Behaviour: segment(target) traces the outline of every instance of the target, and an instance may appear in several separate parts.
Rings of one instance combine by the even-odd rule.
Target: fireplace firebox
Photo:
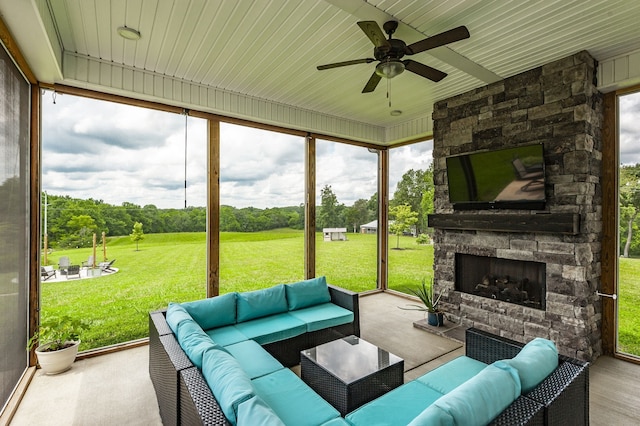
[[[546,282],[546,267],[545,263],[497,258],[457,253],[455,257],[455,289],[461,292],[503,301],[543,310],[545,309]]]

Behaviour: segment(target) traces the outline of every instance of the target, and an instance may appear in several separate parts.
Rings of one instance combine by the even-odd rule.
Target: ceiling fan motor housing
[[[374,57],[379,61],[383,61],[387,59],[398,60],[402,58],[405,54],[406,50],[406,46],[405,42],[399,39],[388,39],[389,45],[380,46],[374,48]]]

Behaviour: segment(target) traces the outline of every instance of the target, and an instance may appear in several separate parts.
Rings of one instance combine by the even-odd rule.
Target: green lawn
[[[148,336],[148,312],[165,307],[172,301],[180,302],[205,298],[206,233],[181,233],[177,234],[147,234],[139,246],[139,252],[129,237],[116,237],[108,239],[107,258],[116,260],[113,266],[120,270],[116,274],[92,279],[63,281],[58,283],[42,282],[42,316],[65,313],[87,319],[92,323],[91,329],[83,334],[81,350],[105,346]],[[256,289],[303,279],[303,235],[302,231],[279,230],[259,233],[221,233],[220,268],[221,293]],[[317,275],[326,275],[329,282],[358,292],[376,288],[376,235],[348,234],[348,242],[324,242],[320,232],[316,239],[317,254],[316,267]],[[431,279],[433,251],[431,246],[417,245],[413,237],[400,237],[400,250],[391,250],[389,257],[390,287],[398,289],[418,285],[423,278]],[[81,264],[92,253],[92,249],[57,250],[48,256],[49,264],[57,265],[60,256],[69,256],[72,264]],[[96,258],[102,261],[102,252],[100,247]],[[392,248],[397,243],[393,237]]]
[[[66,313],[92,321],[91,329],[82,336],[82,350],[105,346],[148,336],[148,312],[165,307],[172,301],[180,302],[205,298],[206,233],[182,233],[177,234],[147,234],[137,250],[130,237],[116,237],[109,239],[107,253],[108,259],[116,259],[117,274],[93,279],[64,281],[59,283],[43,282],[41,296],[43,316]],[[221,293],[256,289],[303,279],[303,235],[301,231],[278,230],[269,232],[247,233],[222,233],[220,259]],[[321,234],[317,234],[316,244],[317,252],[316,267],[317,275],[326,275],[329,282],[358,292],[376,288],[376,235],[348,234],[348,242],[324,242]],[[640,275],[640,259],[620,259],[619,324],[619,350],[640,356],[640,286],[637,279]],[[389,268],[389,288],[402,291],[432,277],[433,249],[432,245],[417,245],[412,237],[400,237],[400,249],[396,249],[396,237],[390,237]],[[73,264],[81,264],[92,253],[91,249],[54,251],[49,257],[49,263],[55,265],[61,255],[69,256]],[[102,251],[98,250],[98,260],[102,260]]]
[[[619,258],[619,281],[618,342],[618,351],[640,356],[640,284],[638,280],[640,276],[640,259]]]

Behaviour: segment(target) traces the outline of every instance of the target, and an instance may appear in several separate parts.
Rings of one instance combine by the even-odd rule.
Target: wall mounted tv
[[[446,162],[450,201],[456,210],[488,209],[530,209],[537,210],[545,208],[545,174],[543,144],[538,144],[472,153],[447,157]]]

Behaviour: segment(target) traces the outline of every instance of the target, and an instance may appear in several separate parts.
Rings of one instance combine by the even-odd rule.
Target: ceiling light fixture
[[[141,36],[140,32],[134,29],[130,28],[126,26],[122,26],[117,28],[117,33],[122,37],[129,40],[133,40],[135,41],[140,40]]]
[[[400,110],[392,110],[390,113],[391,116],[400,116],[402,113],[402,111]]]
[[[400,74],[405,70],[405,66],[403,62],[398,60],[389,60],[381,61],[376,67],[376,74],[382,77],[390,79]]]

